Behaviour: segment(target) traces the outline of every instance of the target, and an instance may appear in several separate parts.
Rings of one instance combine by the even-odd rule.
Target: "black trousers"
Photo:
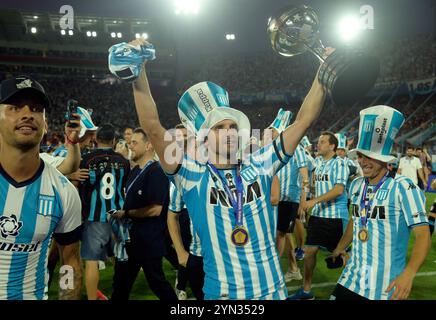
[[[330,300],[352,300],[356,301],[361,300],[368,300],[368,299],[353,292],[339,284],[337,284],[331,296]]]
[[[166,280],[162,265],[162,257],[138,261],[133,257],[129,256],[128,261],[120,261],[116,260],[113,281],[113,290],[111,300],[128,300],[134,283],[141,268],[142,268],[149,286],[152,291],[160,300],[169,301],[178,300],[176,295],[170,283]]]
[[[165,239],[164,241],[167,254],[166,253],[165,257],[175,270],[178,270],[179,266],[178,261],[177,254],[173,246],[172,245],[172,240],[167,230],[165,234]]]
[[[204,295],[203,291],[204,281],[205,274],[203,270],[203,258],[201,257],[190,254],[188,260],[186,270],[187,276],[192,292],[197,300],[204,300]]]
[[[179,215],[179,219],[180,231],[183,244],[185,250],[189,253],[191,240],[192,238],[190,228],[190,219],[187,210],[183,210]],[[186,288],[188,280],[188,273],[185,267],[178,265],[177,284],[177,289],[186,291]]]

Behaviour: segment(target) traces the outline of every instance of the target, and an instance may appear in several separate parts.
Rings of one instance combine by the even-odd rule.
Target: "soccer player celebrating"
[[[343,159],[336,156],[336,151],[338,142],[334,134],[328,131],[321,133],[317,146],[319,157],[318,164],[315,170],[315,198],[308,201],[302,205],[302,209],[307,212],[308,210],[313,208],[308,224],[304,263],[304,282],[303,287],[290,297],[290,299],[303,300],[310,300],[314,298],[311,288],[313,274],[316,264],[316,256],[320,248],[326,249],[331,252],[335,249],[342,235],[348,220],[348,214],[346,190],[345,188],[348,181],[349,174],[349,170]]]
[[[415,276],[426,257],[430,247],[430,236],[425,207],[425,195],[409,178],[387,172],[387,163],[395,157],[390,155],[396,134],[404,123],[404,115],[389,106],[375,106],[360,111],[359,139],[357,148],[350,153],[357,153],[359,163],[362,168],[364,176],[358,178],[351,183],[349,196],[352,204],[352,218],[349,222],[345,233],[333,253],[333,257],[345,256],[345,248],[352,243],[351,255],[334,291],[330,299],[369,300],[405,299],[409,296]],[[411,230],[415,235],[415,241],[411,257],[406,266],[409,237]]]
[[[250,126],[248,118],[242,112],[229,107],[227,91],[211,82],[202,82],[191,87],[181,97],[178,106],[182,122],[192,131],[197,133],[198,140],[208,148],[208,160],[206,164],[191,160],[180,152],[175,159],[165,152],[174,146],[174,138],[169,137],[160,122],[156,106],[150,92],[144,66],[142,64],[139,77],[133,84],[135,103],[140,123],[150,138],[160,159],[161,165],[183,196],[195,230],[200,238],[204,260],[205,282],[204,287],[205,299],[286,299],[287,293],[274,240],[276,220],[270,201],[271,182],[278,170],[287,163],[305,132],[318,116],[324,103],[325,91],[316,78],[293,124],[283,131],[274,142],[252,154],[243,163],[237,160],[239,135],[243,135],[241,146],[245,146],[250,136]],[[148,46],[144,39],[138,39],[130,42],[130,47]]]
[[[67,266],[74,283],[72,289],[68,286],[60,286],[59,299],[79,299],[82,279],[79,255],[79,246],[81,219],[80,213],[81,208],[79,195],[73,185],[53,167],[44,163],[39,156],[39,145],[46,130],[45,111],[50,106],[49,101],[42,86],[35,80],[25,76],[18,77],[5,80],[0,84],[0,136],[2,141],[0,155],[0,299],[48,299],[45,290],[47,283],[47,257],[52,237],[56,239],[59,247],[62,264]]]

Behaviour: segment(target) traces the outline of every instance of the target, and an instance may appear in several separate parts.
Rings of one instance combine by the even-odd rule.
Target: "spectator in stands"
[[[413,181],[415,185],[418,185],[422,190],[426,184],[421,163],[418,158],[413,155],[415,151],[413,147],[409,146],[406,152],[406,156],[400,159],[399,167],[398,169],[398,173],[405,176],[409,178]],[[419,174],[420,181],[418,181],[418,176]]]

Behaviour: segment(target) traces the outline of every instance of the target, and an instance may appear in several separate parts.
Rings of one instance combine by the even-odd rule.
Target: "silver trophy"
[[[319,74],[319,80],[329,92],[335,104],[340,105],[351,105],[365,95],[373,86],[378,76],[380,68],[378,59],[358,49],[349,47],[337,49],[326,58],[322,57],[325,49],[319,37],[319,22],[318,17],[314,9],[304,5],[299,6],[288,6],[281,9],[279,13],[269,19],[268,24],[268,32],[273,50],[285,57],[292,57],[308,51],[314,54],[322,63]]]

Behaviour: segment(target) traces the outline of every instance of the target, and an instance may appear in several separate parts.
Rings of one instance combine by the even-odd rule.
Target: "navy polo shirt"
[[[138,165],[132,169],[127,182],[127,192],[124,206],[124,210],[129,210],[142,208],[153,204],[162,206],[161,214],[157,217],[132,218],[132,226],[130,230],[131,241],[128,250],[129,256],[133,255],[139,259],[145,258],[161,257],[167,254],[165,246],[165,234],[167,227],[167,223],[166,219],[167,215],[169,199],[169,182],[167,177],[158,162],[154,162],[147,167],[142,173]]]

